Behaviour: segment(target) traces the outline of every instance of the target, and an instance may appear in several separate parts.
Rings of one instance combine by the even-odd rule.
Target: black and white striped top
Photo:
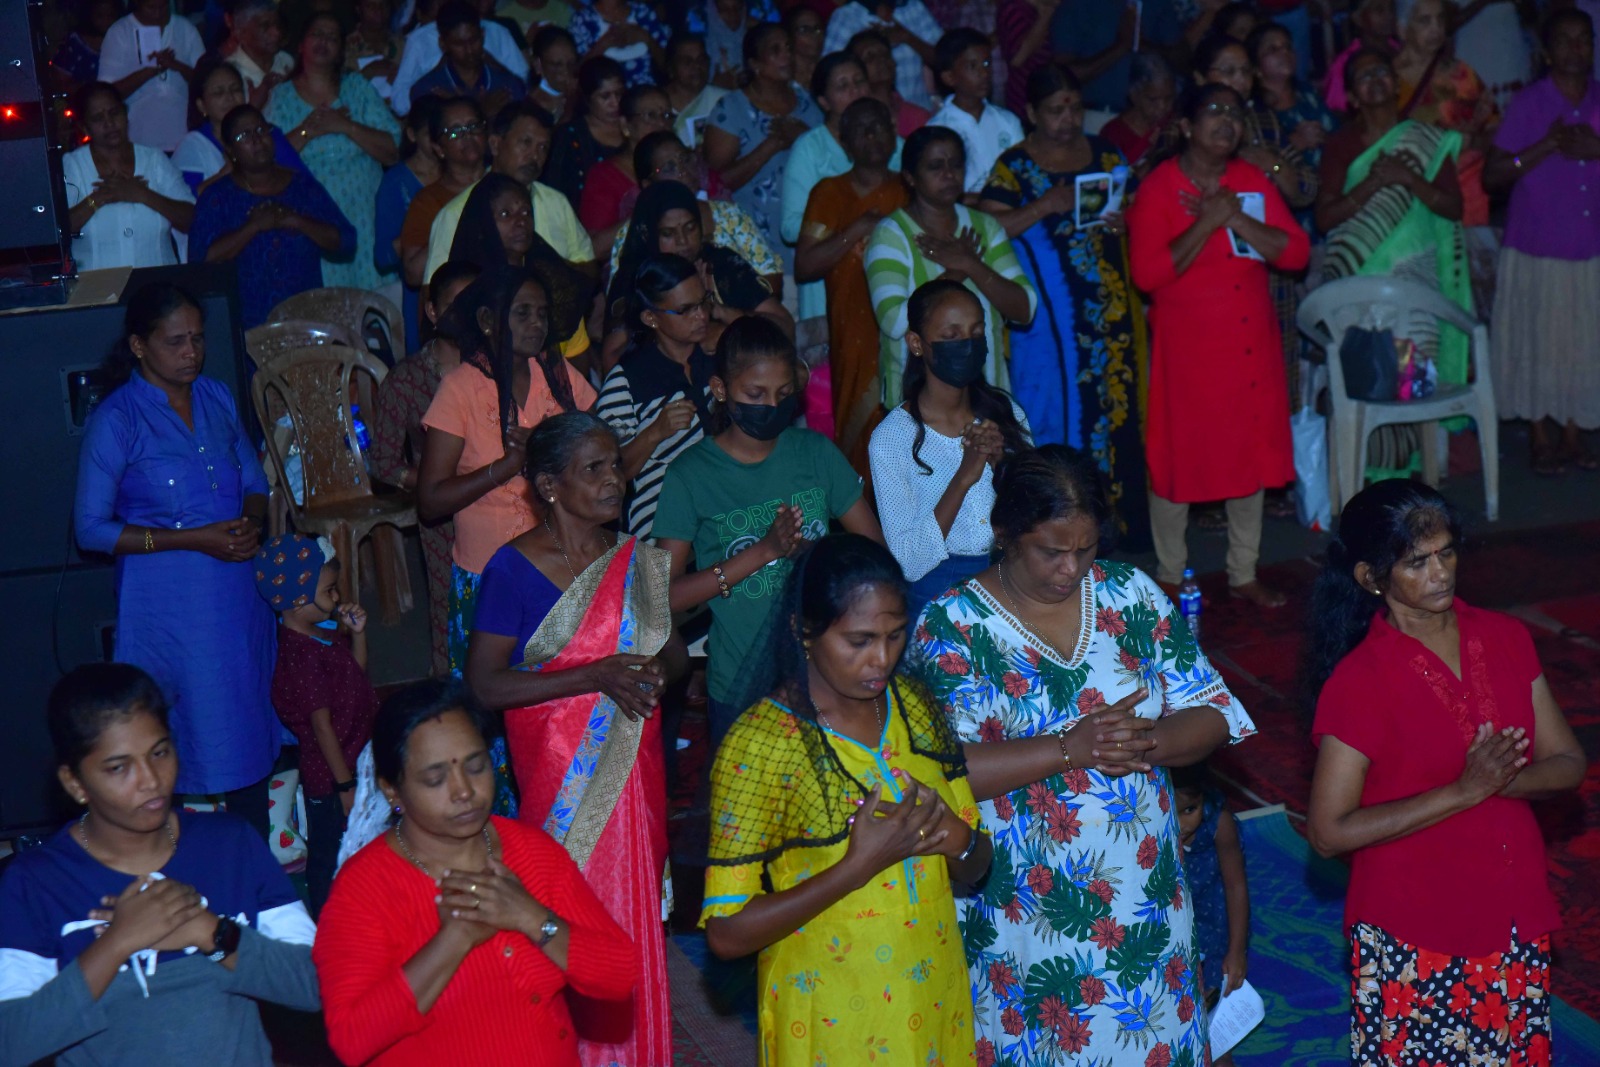
[[[684,366],[665,356],[654,343],[635,344],[605,378],[594,413],[614,429],[625,444],[653,422],[666,404],[684,398],[693,400],[699,410],[695,421],[686,429],[670,436],[656,446],[632,483],[624,518],[626,531],[643,540],[649,540],[665,470],[674,459],[702,439],[710,400],[709,379],[714,361],[698,347]]]

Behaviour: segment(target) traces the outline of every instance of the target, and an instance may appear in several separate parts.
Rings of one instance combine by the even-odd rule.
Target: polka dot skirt
[[[1475,958],[1453,957],[1405,944],[1378,927],[1359,922],[1352,930],[1352,1063],[1385,1067],[1545,1067],[1551,1063],[1551,1027],[1549,981],[1550,947],[1548,935],[1531,942],[1519,941],[1513,928],[1509,950]]]

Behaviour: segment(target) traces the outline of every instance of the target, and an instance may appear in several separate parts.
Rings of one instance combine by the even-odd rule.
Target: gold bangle
[[[154,550],[153,530],[147,527],[144,531],[144,550],[148,553]]]

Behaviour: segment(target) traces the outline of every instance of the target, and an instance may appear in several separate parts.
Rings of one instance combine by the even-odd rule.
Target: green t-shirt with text
[[[778,437],[772,453],[760,463],[746,464],[733,459],[708,436],[671,463],[665,474],[651,536],[692,543],[696,569],[704,570],[752,546],[766,534],[781,503],[801,509],[803,536],[814,541],[828,533],[830,520],[843,515],[862,495],[861,480],[835,444],[810,429],[788,428]],[[741,666],[783,590],[793,563],[786,559],[770,563],[734,587],[729,598],[712,598],[713,623],[708,642],[708,685],[710,697],[727,703]]]

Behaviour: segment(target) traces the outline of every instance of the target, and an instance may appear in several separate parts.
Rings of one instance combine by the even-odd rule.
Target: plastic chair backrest
[[[271,322],[246,331],[245,337],[247,353],[258,368],[267,365],[296,348],[334,344],[341,344],[358,349],[364,347],[357,334],[352,333],[345,324],[301,319],[287,319]]]
[[[369,290],[351,287],[323,287],[298,294],[283,301],[271,311],[270,321],[297,319],[341,325],[362,343],[356,347],[376,354],[384,364],[391,367],[405,355],[405,330],[400,310],[387,297]]]
[[[1345,396],[1338,350],[1347,330],[1353,326],[1374,326],[1392,329],[1396,338],[1410,338],[1431,356],[1434,352],[1441,321],[1452,324],[1472,337],[1479,325],[1473,317],[1436,290],[1417,283],[1382,276],[1344,278],[1318,286],[1302,300],[1297,316],[1297,327],[1327,351],[1330,383],[1340,398]],[[1475,364],[1478,355],[1475,344],[1469,358]]]
[[[372,495],[371,481],[353,424],[350,399],[354,388],[365,410],[371,413],[373,388],[386,377],[387,369],[370,353],[340,344],[299,347],[258,370],[252,382],[252,397],[266,427],[267,449],[281,484],[288,484],[284,465],[290,442],[299,442],[305,503],[290,503],[296,513]],[[287,433],[264,416],[274,407],[288,414],[290,424]]]

